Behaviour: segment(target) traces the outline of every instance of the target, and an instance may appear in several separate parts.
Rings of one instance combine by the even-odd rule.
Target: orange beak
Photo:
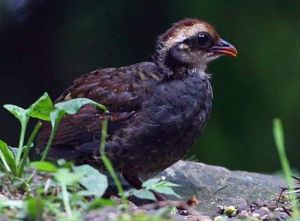
[[[217,54],[221,54],[233,57],[236,57],[238,53],[236,49],[233,45],[226,41],[222,39],[218,42],[218,43],[210,48],[209,47],[209,51]]]

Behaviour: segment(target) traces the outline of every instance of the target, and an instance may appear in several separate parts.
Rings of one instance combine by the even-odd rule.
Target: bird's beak
[[[218,43],[210,48],[209,51],[213,52],[213,53],[225,55],[229,56],[236,57],[238,53],[236,49],[233,45],[226,41],[222,39],[218,42]]]

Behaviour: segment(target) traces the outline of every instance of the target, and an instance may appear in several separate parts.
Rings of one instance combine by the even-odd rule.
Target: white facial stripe
[[[202,24],[198,23],[200,24],[195,24],[192,26],[187,27],[178,29],[176,30],[175,34],[166,41],[165,44],[167,48],[170,48],[179,42],[181,42],[190,37],[194,35],[199,32],[204,31],[206,28],[204,24]]]

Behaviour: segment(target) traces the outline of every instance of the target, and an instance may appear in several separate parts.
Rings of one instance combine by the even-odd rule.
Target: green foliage
[[[72,185],[79,181],[80,177],[81,179],[81,174],[78,174],[72,173],[66,168],[61,168],[63,169],[59,169],[54,175],[55,179],[59,182],[60,186],[61,186],[63,203],[65,208],[66,213],[68,218],[70,218],[74,216],[70,204],[69,193],[67,189],[68,184],[69,185]]]
[[[176,196],[177,198],[181,198],[173,189],[173,187],[178,187],[179,185],[166,181],[164,177],[160,178],[153,178],[146,181],[142,184],[142,186],[143,188],[139,190],[132,190],[128,192],[128,195],[133,195],[139,198],[143,199],[156,200],[154,193],[155,192],[168,195]]]
[[[17,170],[16,165],[14,158],[15,158],[13,152],[9,149],[7,144],[4,141],[0,140],[0,156],[2,164],[3,171],[5,171],[7,173],[11,173],[15,174]]]
[[[59,103],[54,105],[51,99],[47,93],[45,93],[31,105],[26,109],[13,105],[7,104],[3,106],[18,119],[21,125],[21,130],[20,134],[19,143],[16,155],[13,154],[8,148],[7,144],[3,141],[1,141],[0,146],[1,151],[0,155],[2,166],[7,173],[10,173],[14,176],[19,178],[23,176],[24,167],[28,158],[29,151],[36,136],[41,126],[41,122],[38,122],[35,127],[30,136],[26,145],[24,145],[25,139],[26,130],[30,117],[46,121],[51,121],[52,128],[50,136],[45,149],[40,160],[44,161],[46,158],[53,141],[56,131],[61,120],[66,114],[74,114],[78,112],[83,106],[88,104],[93,105],[107,113],[106,107],[93,101],[89,99],[83,98],[79,98]]]
[[[45,161],[35,161],[37,162],[32,162],[30,163],[30,167],[32,167],[40,171],[52,173],[57,172],[58,168],[53,164],[49,162]]]
[[[118,221],[171,221],[171,219],[163,218],[159,216],[151,216],[144,214],[138,214],[133,216],[126,214],[121,215],[118,219]]]
[[[91,100],[86,98],[78,98],[55,104],[53,109],[50,113],[50,119],[52,127],[50,137],[45,149],[41,158],[41,160],[45,160],[53,141],[56,131],[61,120],[66,114],[75,114],[84,106],[88,104],[93,105],[98,108],[104,111],[104,112],[108,112],[107,111],[106,107]]]
[[[127,206],[127,202],[126,198],[125,193],[121,184],[119,180],[111,162],[107,156],[106,157],[105,148],[105,142],[107,135],[107,127],[108,123],[107,119],[104,119],[102,122],[101,139],[99,151],[99,153],[101,156],[102,161],[106,169],[109,173],[113,179],[118,191],[119,197],[120,195],[124,206],[126,207]]]
[[[53,109],[53,104],[50,98],[47,93],[44,93],[39,99],[32,104],[29,108],[25,109],[22,108],[17,106],[8,104],[4,105],[4,109],[5,108],[17,118],[20,122],[21,126],[21,130],[18,148],[17,154],[15,158],[15,163],[18,168],[20,166],[19,165],[23,151],[26,146],[23,146],[24,142],[26,130],[30,117],[31,117],[43,120],[49,120],[49,115],[50,113]],[[31,143],[27,144],[31,145]],[[13,175],[17,175],[19,174],[15,174]],[[26,147],[28,148],[31,146]]]
[[[291,199],[293,210],[293,217],[299,219],[300,215],[298,208],[299,208],[298,200],[294,192],[292,191],[295,189],[295,185],[292,179],[292,174],[288,159],[286,153],[285,148],[283,127],[281,121],[278,119],[274,119],[273,122],[273,133],[275,142],[279,155],[279,156],[285,177],[285,178],[288,184],[288,187],[291,193]]]
[[[40,98],[29,107],[29,115],[33,118],[41,119],[42,120],[49,121],[50,119],[49,117],[51,112],[53,111],[54,107],[53,108],[53,103],[51,99],[47,93],[44,93]]]
[[[45,203],[43,199],[39,196],[38,196],[34,198],[29,198],[26,202],[27,206],[27,210],[28,218],[31,220],[41,220],[44,211]]]
[[[165,177],[162,178],[156,178],[150,179],[143,183],[142,186],[143,187],[148,190],[152,190],[163,194],[176,196],[176,197],[180,198],[180,196],[173,191],[172,187],[179,187],[180,185],[169,182],[165,180]]]
[[[15,215],[12,217],[22,219],[27,218],[34,220],[39,220],[43,219],[45,215],[53,218],[56,220],[82,220],[82,216],[84,212],[106,206],[115,206],[115,202],[111,200],[101,198],[108,187],[108,182],[107,177],[94,168],[88,165],[75,166],[71,163],[64,160],[58,160],[56,164],[45,160],[50,149],[57,129],[62,118],[67,114],[76,114],[84,105],[92,105],[107,113],[107,109],[104,106],[88,99],[80,98],[54,104],[46,92],[42,96],[26,109],[13,105],[4,105],[5,108],[18,119],[21,125],[20,135],[18,148],[10,148],[4,141],[0,140],[0,186],[3,179],[8,178],[15,190],[27,191],[27,197],[23,200],[13,200],[7,199],[0,201],[0,212],[7,210],[13,210]],[[48,141],[40,160],[32,162],[29,156],[30,149],[34,147],[33,143],[38,132],[42,125],[41,121],[37,122],[26,143],[25,142],[26,129],[30,118],[51,122],[52,130]],[[135,190],[131,193],[141,198],[156,200],[153,191],[160,193],[174,195],[179,197],[173,190],[177,185],[161,179],[154,178],[143,183],[143,187],[141,191]],[[107,126],[108,122],[104,119],[102,122],[101,139],[99,150],[104,166],[110,175],[114,180],[122,200],[123,208],[127,209],[127,199],[121,184],[111,163],[105,152],[105,142],[107,135]],[[160,216],[154,217],[150,217],[143,215],[138,217],[134,216],[130,220],[162,220]],[[46,174],[47,180],[36,182],[35,177],[43,178],[42,174]],[[125,212],[120,218],[120,220],[128,220],[128,217]]]
[[[97,198],[93,200],[93,202],[92,200],[88,206],[88,210],[94,210],[100,208],[104,206],[113,206],[117,205],[114,203],[116,202],[108,199],[102,198]]]
[[[104,193],[108,186],[108,182],[107,177],[94,168],[88,165],[80,165],[82,166],[78,166],[74,167],[74,170],[75,174],[81,174],[83,175],[79,181],[79,182],[86,190],[79,192],[80,195],[87,196],[94,196],[99,197],[103,196]]]
[[[84,106],[88,104],[92,105],[104,111],[105,112],[107,112],[107,108],[104,106],[98,103],[86,98],[76,98],[71,100],[70,100],[63,102],[62,102],[55,104],[55,108],[60,111],[69,114],[75,114]]]
[[[36,118],[38,119],[45,120],[49,119],[49,115],[53,108],[52,102],[47,93],[44,93],[38,100],[33,103],[30,107],[26,109],[13,105],[8,104],[4,105],[4,109],[5,108],[18,119],[21,125],[21,129],[18,148],[16,155],[10,154],[5,146],[2,142],[1,155],[1,160],[3,164],[4,164],[6,168],[6,172],[11,172],[12,175],[18,177],[22,177],[22,173],[24,169],[26,158],[27,160],[29,150],[36,135],[41,125],[37,123],[37,125],[30,136],[26,145],[24,145],[25,139],[26,130],[30,117]],[[7,164],[9,167],[8,169]]]

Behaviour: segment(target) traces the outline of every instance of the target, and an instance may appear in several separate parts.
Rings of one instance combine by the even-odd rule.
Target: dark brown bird
[[[81,109],[78,114],[66,116],[61,122],[49,154],[49,159],[56,159],[63,158],[73,160],[78,164],[87,163],[97,166],[102,171],[103,166],[99,157],[99,145],[101,125],[101,119],[109,117],[108,137],[106,141],[106,151],[114,166],[132,186],[139,188],[140,183],[137,178],[154,172],[163,170],[184,157],[197,137],[201,134],[210,114],[212,105],[212,89],[210,83],[210,75],[206,73],[207,63],[223,55],[236,56],[237,52],[234,46],[222,39],[210,24],[196,19],[186,19],[175,24],[158,38],[152,62],[143,62],[124,67],[100,69],[84,75],[74,81],[73,85],[66,90],[56,101],[59,102],[81,97],[89,98],[106,106],[109,110],[110,114],[105,114],[88,105]],[[51,126],[47,123],[42,129],[38,141],[38,149],[42,151],[49,136]]]

